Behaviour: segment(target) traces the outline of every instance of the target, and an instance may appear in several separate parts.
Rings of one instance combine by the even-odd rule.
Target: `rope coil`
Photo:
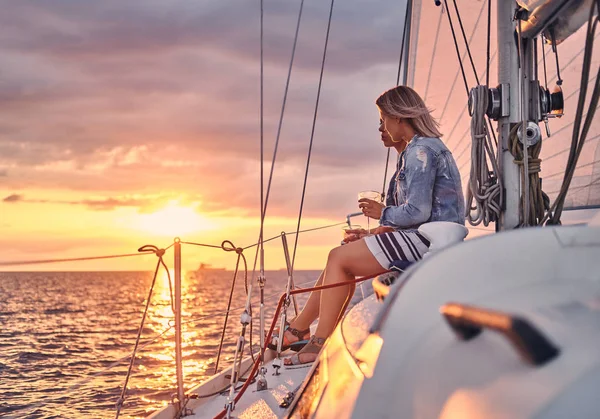
[[[514,158],[514,163],[518,165],[521,179],[521,189],[520,206],[519,210],[522,226],[525,218],[523,215],[525,210],[529,211],[528,219],[529,221],[528,225],[539,225],[549,207],[549,198],[542,190],[542,183],[539,176],[542,161],[539,157],[542,146],[542,140],[528,147],[528,162],[527,175],[525,171],[525,165],[523,153],[523,145],[521,141],[517,136],[523,124],[518,122],[511,130],[509,137],[510,151]],[[529,176],[529,205],[525,201],[524,190],[526,186],[524,180],[526,176]]]
[[[501,201],[502,181],[498,176],[499,170],[494,145],[491,140],[485,118],[489,99],[487,87],[479,85],[472,89],[468,101],[469,112],[472,116],[471,123],[471,136],[472,140],[471,153],[471,167],[466,200],[466,218],[473,227],[483,223],[486,227],[491,222],[498,220],[502,209]],[[489,170],[488,159],[492,166],[492,171]]]

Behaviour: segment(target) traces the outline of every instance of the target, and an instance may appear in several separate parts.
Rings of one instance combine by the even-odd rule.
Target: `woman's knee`
[[[328,256],[327,265],[330,269],[339,269],[343,270],[347,274],[352,274],[349,270],[350,266],[350,261],[347,253],[344,247],[340,246],[335,248],[330,251]]]
[[[339,247],[334,248],[329,252],[327,262],[328,265],[333,265],[338,266],[342,264],[344,257],[343,247],[339,245]]]

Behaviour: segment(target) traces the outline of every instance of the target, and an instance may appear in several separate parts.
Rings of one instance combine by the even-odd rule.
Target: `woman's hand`
[[[356,241],[366,236],[367,236],[367,230],[361,228],[359,229],[349,229],[345,230],[345,235],[343,240],[342,241],[343,243],[347,243],[351,242]]]
[[[382,211],[385,206],[383,204],[373,200],[365,198],[363,198],[358,201],[359,203],[359,207],[362,211],[364,215],[374,219],[380,219],[381,217]]]
[[[372,230],[372,234],[381,234],[383,233],[397,231],[393,228],[388,226],[380,226]]]

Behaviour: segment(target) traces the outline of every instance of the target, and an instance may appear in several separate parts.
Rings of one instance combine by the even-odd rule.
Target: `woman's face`
[[[385,147],[393,147],[397,145],[401,140],[401,125],[398,120],[380,111],[380,121],[379,130],[381,134],[381,139]]]

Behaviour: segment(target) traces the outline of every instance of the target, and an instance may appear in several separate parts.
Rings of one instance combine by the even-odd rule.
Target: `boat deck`
[[[275,370],[272,365],[274,351],[269,350],[265,354],[266,359],[265,366],[267,370],[266,378],[268,383],[268,390],[257,392],[255,382],[251,384],[236,405],[232,417],[243,419],[256,418],[280,418],[285,415],[286,409],[279,406],[288,393],[297,389],[302,383],[313,364],[297,368],[287,368],[282,366],[279,376],[273,375]],[[209,397],[202,397],[202,395],[209,395],[227,387],[230,381],[227,377],[231,372],[231,367],[223,372],[189,391],[188,395],[198,395],[198,399],[190,399],[185,409],[190,409],[192,414],[184,417],[188,418],[212,418],[222,410],[228,401],[229,390]],[[149,418],[154,419],[172,418],[175,413],[173,406],[169,407],[154,414]],[[242,362],[242,371],[246,371],[252,365],[252,360],[248,357]],[[289,356],[295,352],[287,351],[281,355]],[[238,389],[244,383],[239,382]]]

